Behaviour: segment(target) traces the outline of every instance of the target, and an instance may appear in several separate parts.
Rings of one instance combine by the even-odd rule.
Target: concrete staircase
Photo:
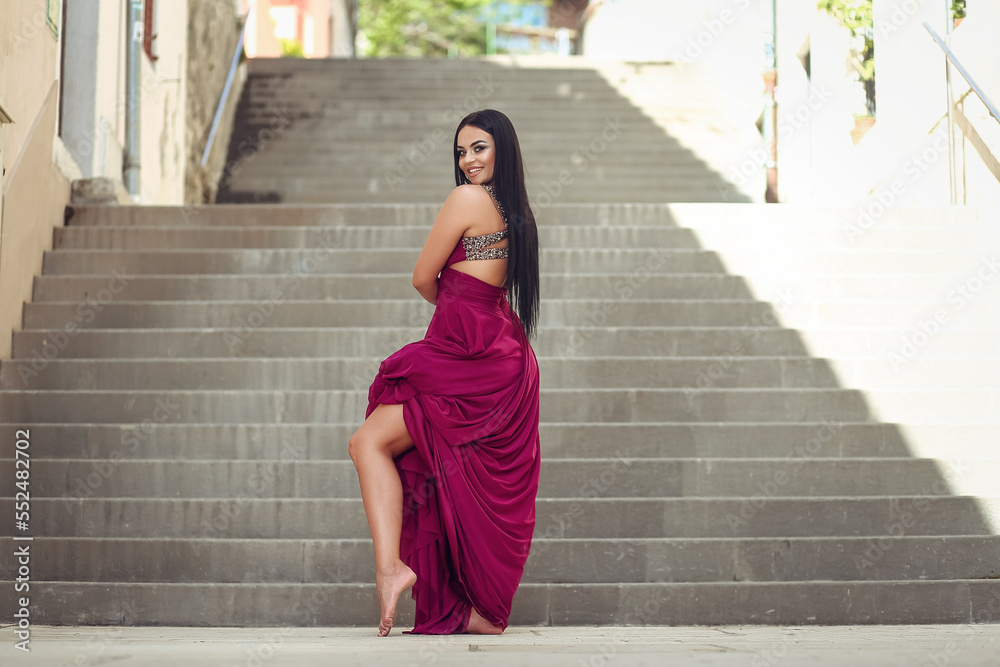
[[[543,281],[542,327],[535,345],[541,367],[543,464],[536,537],[511,621],[515,624],[996,623],[1000,617],[1000,504],[996,494],[1000,352],[994,282],[977,291],[977,301],[899,374],[885,373],[885,356],[955,275],[981,259],[987,239],[974,210],[889,212],[860,246],[837,242],[855,211],[733,204],[587,203],[590,192],[567,191],[539,211]],[[409,287],[409,273],[440,203],[420,203],[429,189],[412,177],[390,197],[411,197],[411,203],[364,203],[379,192],[357,191],[361,203],[187,207],[73,207],[67,227],[58,230],[13,343],[13,358],[0,364],[0,425],[9,440],[19,428],[31,429],[31,530],[0,527],[0,548],[14,552],[13,534],[32,534],[32,617],[36,623],[226,625],[372,625],[377,618],[370,541],[346,442],[363,416],[366,390],[382,357],[422,335],[432,310]],[[14,460],[0,458],[0,511],[13,515]],[[379,156],[354,152],[358,173]],[[14,586],[3,586],[0,604],[13,608]],[[4,580],[17,576],[12,559],[2,560]],[[279,191],[289,181],[244,192]],[[406,599],[401,626],[413,617]],[[447,161],[448,138],[436,159]]]
[[[230,146],[229,167],[218,194],[218,202],[351,203],[441,203],[454,182],[451,148],[456,125],[469,112],[487,106],[505,111],[517,128],[533,200],[539,205],[581,202],[678,202],[754,200],[721,176],[744,164],[760,142],[751,118],[735,120],[722,90],[715,86],[711,70],[695,65],[652,64],[631,66],[543,57],[518,59],[306,61],[252,60]]]

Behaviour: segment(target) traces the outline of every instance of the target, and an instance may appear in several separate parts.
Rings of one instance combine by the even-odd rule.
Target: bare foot
[[[400,560],[391,572],[376,573],[376,591],[380,606],[380,619],[378,636],[387,636],[391,630],[396,620],[396,607],[399,596],[414,585],[417,578],[415,573]]]
[[[500,625],[495,625],[489,622],[484,618],[473,608],[471,612],[467,629],[467,633],[472,634],[495,635],[503,634],[504,628]]]

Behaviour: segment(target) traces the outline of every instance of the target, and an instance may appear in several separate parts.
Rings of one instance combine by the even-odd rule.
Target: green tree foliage
[[[364,37],[366,57],[406,56],[411,57],[452,55],[461,56],[483,55],[486,51],[486,21],[505,22],[511,17],[503,12],[503,6],[512,11],[516,5],[551,4],[551,0],[505,0],[501,4],[495,0],[358,0],[358,30]]]
[[[966,0],[953,0],[952,5],[952,10],[954,18],[966,18]]]
[[[486,33],[480,18],[481,10],[493,2],[486,0],[360,0],[358,8],[359,30],[367,40],[366,55],[370,57],[409,56],[439,56],[451,53],[463,56],[484,54],[486,46]]]
[[[300,41],[293,39],[281,39],[280,42],[282,53],[282,57],[294,57],[303,58],[305,57],[304,48]]]

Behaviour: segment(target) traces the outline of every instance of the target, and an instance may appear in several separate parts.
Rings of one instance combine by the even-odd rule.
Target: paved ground
[[[376,638],[373,629],[339,628],[266,628],[32,627],[29,655],[16,649],[13,628],[2,627],[1,665],[33,665],[87,667],[96,665],[170,667],[302,667],[395,666],[406,667],[474,665],[513,667],[663,667],[713,666],[776,667],[780,665],[818,667],[934,667],[979,666],[1000,667],[1000,625],[980,626],[937,626],[756,627],[512,627],[501,637],[450,636],[446,637],[405,636],[394,630],[390,638]]]

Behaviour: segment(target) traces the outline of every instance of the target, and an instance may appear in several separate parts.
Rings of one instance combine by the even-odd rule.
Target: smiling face
[[[495,145],[492,135],[478,127],[471,125],[466,125],[459,131],[456,143],[456,150],[458,163],[462,171],[472,184],[490,184],[493,179],[493,170],[495,158]]]

